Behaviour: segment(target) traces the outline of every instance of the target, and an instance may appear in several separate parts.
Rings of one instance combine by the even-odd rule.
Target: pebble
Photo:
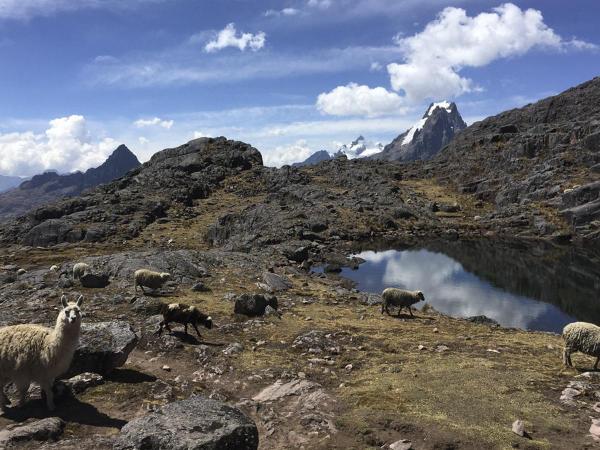
[[[438,328],[433,328],[433,333],[438,333],[439,332]]]
[[[424,350],[427,348],[423,345],[419,345],[418,348],[419,351]]]
[[[162,371],[163,370],[168,372],[169,371],[171,371],[171,367],[167,365],[163,365],[162,367]]]
[[[522,437],[526,436],[525,435],[525,428],[524,424],[522,420],[516,420],[512,425],[512,432]]]
[[[352,371],[353,367],[353,365],[351,364],[349,364],[345,366],[345,370],[349,372]]]

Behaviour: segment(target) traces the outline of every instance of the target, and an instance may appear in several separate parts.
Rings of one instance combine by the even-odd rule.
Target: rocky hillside
[[[466,125],[461,116],[455,103],[441,102],[431,104],[423,116],[413,127],[401,134],[385,147],[382,152],[372,157],[375,159],[405,162],[417,160],[427,160],[432,158],[454,138],[455,134],[464,129]]]
[[[64,175],[60,175],[55,172],[48,172],[35,176],[29,180],[22,183],[16,188],[0,195],[0,221],[23,214],[36,207],[50,203],[63,197],[75,197],[85,190],[111,181],[119,178],[132,169],[137,167],[141,164],[137,158],[125,145],[120,145],[103,164],[96,168],[91,168],[84,173],[80,172]]]
[[[565,237],[559,230],[566,223],[575,237],[597,240],[600,236],[600,169],[600,78],[596,78],[560,94],[520,108],[508,111],[476,123],[464,130],[433,160],[423,165],[414,166],[416,177],[433,176],[461,192],[470,194],[474,199],[494,205],[494,211],[482,215],[480,220],[500,226],[521,222],[523,226],[533,228],[538,235]]]
[[[542,237],[533,219],[544,210],[532,201],[519,220],[509,215],[500,221],[493,197],[478,197],[476,191],[454,189],[438,161],[407,163],[340,158],[307,167],[264,168],[260,151],[247,144],[222,138],[203,138],[161,152],[121,178],[75,197],[56,201],[0,226],[0,325],[31,322],[52,325],[60,297],[84,295],[84,338],[76,356],[75,377],[57,383],[57,417],[48,418],[39,394],[34,388],[26,405],[10,407],[0,418],[0,447],[92,450],[99,448],[218,448],[261,449],[300,448],[465,448],[590,448],[590,415],[600,383],[597,377],[562,367],[560,336],[528,332],[444,316],[425,306],[412,317],[381,315],[380,296],[357,291],[349,280],[336,276],[342,266],[356,268],[362,261],[350,255],[360,249],[395,248],[399,244],[448,252],[471,271],[502,285],[529,282],[519,276],[520,267],[533,267],[541,273],[527,291],[542,292],[549,302],[572,301],[577,311],[591,315],[588,303],[561,293],[571,285],[554,282],[553,272],[570,270],[573,282],[584,284],[592,297],[595,287],[597,253],[575,261],[572,245],[526,245],[526,240],[506,246],[507,236]],[[192,304],[213,317],[214,327],[185,335],[183,326],[172,323],[173,331],[158,335],[162,303]],[[133,290],[132,273],[141,267],[172,273],[172,279],[156,292]],[[87,262],[91,270],[78,281],[70,276],[76,262]],[[593,366],[593,359],[576,354],[577,370]],[[514,434],[510,427],[519,418],[527,433]],[[324,265],[324,274],[312,270],[316,265]],[[485,270],[477,262],[490,257]],[[16,393],[8,387],[8,396],[15,401]]]

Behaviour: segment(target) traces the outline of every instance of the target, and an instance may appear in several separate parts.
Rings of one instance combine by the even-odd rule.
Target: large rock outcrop
[[[83,241],[90,242],[103,241],[117,235],[120,240],[135,237],[149,224],[165,216],[170,208],[184,208],[193,205],[195,200],[207,198],[227,177],[255,167],[262,167],[262,158],[259,152],[248,144],[219,138],[200,138],[176,148],[167,149],[154,155],[150,161],[131,171],[118,180],[98,187],[74,198],[48,204],[4,225],[0,230],[0,241],[45,247],[62,243]]]
[[[188,399],[168,404],[156,411],[134,420],[124,426],[114,448],[116,450],[142,449],[149,450],[174,449],[199,450],[254,450],[258,448],[259,438],[257,428],[253,421],[238,410],[218,401],[198,396],[193,396]]]

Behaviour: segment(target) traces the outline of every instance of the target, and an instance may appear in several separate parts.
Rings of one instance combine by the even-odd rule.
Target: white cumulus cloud
[[[403,100],[398,94],[389,91],[382,87],[371,88],[365,85],[359,85],[355,83],[351,83],[345,86],[339,86],[327,93],[323,93],[318,96],[317,103],[317,107],[322,113],[339,116],[360,115],[371,117],[380,115],[400,112],[402,110]]]
[[[62,173],[83,170],[100,165],[120,143],[110,138],[94,140],[89,132],[85,118],[79,114],[70,116],[56,119],[49,122],[49,128],[43,133],[37,133],[30,131],[0,134],[0,173],[6,175],[31,176],[49,170],[56,170]]]
[[[466,67],[482,67],[497,59],[523,55],[535,47],[562,50],[572,47],[583,49],[590,45],[582,41],[565,41],[546,24],[540,11],[533,9],[522,10],[514,4],[507,3],[494,8],[492,12],[479,14],[473,17],[468,16],[463,8],[449,7],[441,11],[436,19],[426,25],[425,30],[406,38],[399,36],[395,40],[404,53],[405,59],[404,63],[392,63],[387,66],[393,90],[404,93],[409,102],[418,102],[428,98],[438,99],[457,96],[478,89],[474,81],[460,75],[461,70]]]
[[[263,154],[264,164],[271,167],[281,167],[281,166],[303,161],[314,153],[308,146],[306,140],[297,140],[294,144],[287,146],[279,146],[273,149],[260,152]]]
[[[218,32],[214,39],[208,42],[205,46],[205,51],[209,53],[218,51],[228,47],[235,47],[242,51],[248,48],[253,51],[256,51],[264,47],[266,40],[266,34],[263,32],[259,32],[255,34],[249,33],[242,33],[238,34],[234,23],[229,23],[224,29]]]
[[[154,126],[159,126],[166,129],[170,129],[173,126],[174,122],[173,120],[164,120],[156,117],[149,119],[140,119],[134,122],[134,125],[139,128],[149,127]]]

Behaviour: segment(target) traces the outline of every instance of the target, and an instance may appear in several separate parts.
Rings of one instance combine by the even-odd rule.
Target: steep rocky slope
[[[417,160],[427,160],[432,158],[445,146],[451,141],[458,132],[467,127],[462,118],[455,103],[440,102],[431,104],[419,122],[405,132],[401,134],[385,147],[382,152],[374,155],[372,159],[407,162]]]
[[[50,203],[63,197],[75,197],[85,190],[116,179],[122,176],[130,170],[138,167],[140,163],[137,158],[125,145],[120,145],[103,164],[96,168],[89,169],[84,173],[80,172],[64,175],[60,175],[55,172],[48,172],[35,176],[31,179],[22,183],[18,187],[0,195],[0,221],[20,215],[38,206]]]
[[[414,165],[416,178],[433,176],[442,182],[477,199],[494,205],[494,211],[482,216],[481,220],[503,226],[520,222],[534,229],[537,234],[552,235],[567,221],[575,236],[596,240],[600,235],[597,220],[600,216],[600,183],[596,183],[600,176],[600,78],[596,78],[560,94],[523,107],[505,112],[472,125],[462,132],[433,160],[423,165]]]

